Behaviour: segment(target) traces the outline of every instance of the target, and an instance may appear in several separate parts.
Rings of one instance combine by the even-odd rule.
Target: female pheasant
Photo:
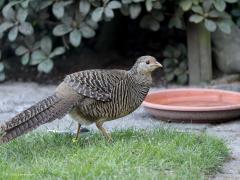
[[[156,61],[155,57],[149,56],[143,56],[139,58],[131,69],[127,71],[123,70],[86,70],[67,75],[63,82],[57,87],[54,94],[39,102],[26,110],[22,112],[3,124],[0,128],[0,143],[5,143],[15,138],[32,130],[45,123],[52,122],[53,120],[61,118],[69,113],[72,118],[78,122],[79,126],[78,125],[77,137],[78,137],[81,124],[82,125],[87,125],[95,123],[98,129],[102,132],[104,136],[111,140],[111,137],[103,127],[104,122],[116,119],[127,115],[132,112],[141,105],[141,104],[148,92],[152,82],[151,73],[157,68],[162,67],[162,65]]]

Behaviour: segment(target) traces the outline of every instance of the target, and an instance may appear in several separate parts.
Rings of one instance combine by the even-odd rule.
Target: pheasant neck
[[[150,87],[152,83],[152,78],[151,73],[146,73],[148,74],[142,73],[137,72],[137,70],[133,68],[132,69],[128,71],[129,76],[133,79],[135,83],[140,84],[140,85]]]

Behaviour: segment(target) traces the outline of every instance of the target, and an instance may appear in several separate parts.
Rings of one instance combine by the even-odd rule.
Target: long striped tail
[[[50,96],[34,105],[24,111],[20,113],[3,124],[0,128],[0,144],[2,143],[6,143],[32,130],[45,123],[47,123],[59,118],[63,117],[64,115],[70,111],[73,106],[73,103],[68,101],[68,100],[59,97],[55,94],[51,96]]]

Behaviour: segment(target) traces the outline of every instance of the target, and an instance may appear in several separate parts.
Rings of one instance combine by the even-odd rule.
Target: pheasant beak
[[[153,66],[157,68],[162,68],[163,67],[162,64],[161,64],[155,60],[155,61],[151,63],[152,65]]]
[[[162,68],[163,67],[161,63],[160,65],[160,63],[156,61],[155,63],[155,67],[156,66],[160,68]]]

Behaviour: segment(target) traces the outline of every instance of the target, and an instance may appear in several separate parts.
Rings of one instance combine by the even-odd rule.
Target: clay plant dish
[[[174,89],[162,90],[155,92],[149,93],[145,99],[143,105],[147,110],[151,114],[157,118],[161,120],[177,122],[207,123],[216,123],[223,122],[235,119],[240,117],[240,93],[222,90],[211,89],[191,88],[186,88],[184,89]]]

